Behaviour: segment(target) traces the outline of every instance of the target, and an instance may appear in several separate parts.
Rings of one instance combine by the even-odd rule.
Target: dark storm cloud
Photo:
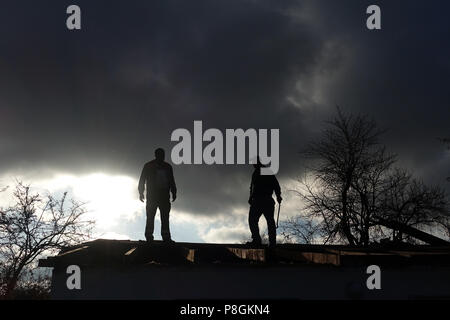
[[[65,10],[71,1],[10,1],[1,5],[0,96],[1,119],[0,134],[1,158],[0,171],[46,168],[79,173],[103,170],[113,174],[126,174],[137,177],[144,162],[150,159],[156,146],[164,146],[170,157],[170,134],[176,127],[192,130],[193,120],[203,120],[204,128],[280,128],[280,178],[292,177],[302,165],[297,152],[317,131],[317,127],[336,103],[346,109],[371,114],[384,126],[392,128],[386,142],[406,158],[414,158],[417,168],[436,160],[440,146],[432,146],[435,136],[450,134],[444,120],[449,118],[449,93],[445,88],[449,81],[449,24],[443,9],[445,2],[430,6],[420,2],[379,2],[383,11],[383,30],[373,34],[365,28],[365,12],[368,2],[304,1],[76,1],[82,10],[82,31],[72,32],[65,29]],[[231,207],[245,204],[251,170],[250,166],[176,166],[174,170],[180,190],[179,209],[202,214],[226,213]],[[325,97],[320,100],[314,99],[314,91]]]
[[[341,32],[335,36],[343,44],[352,49],[352,59],[343,72],[344,81],[334,83],[326,92],[327,97],[349,111],[365,113],[375,118],[380,126],[388,129],[384,141],[392,152],[397,153],[402,165],[406,165],[424,179],[434,183],[443,183],[450,170],[448,155],[445,162],[444,148],[436,138],[450,136],[450,94],[448,88],[450,81],[450,22],[445,16],[450,7],[447,1],[438,1],[431,3],[424,1],[376,1],[382,9],[383,30],[374,33],[356,26],[359,14],[370,2],[360,1],[360,7],[349,7],[338,10],[337,4],[323,8],[332,9],[335,13],[320,21],[321,29],[331,29],[339,24]]]

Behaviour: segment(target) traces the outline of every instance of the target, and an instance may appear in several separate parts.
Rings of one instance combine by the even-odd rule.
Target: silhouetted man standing
[[[267,222],[269,238],[269,246],[274,247],[276,244],[276,228],[274,216],[274,209],[275,203],[272,197],[273,192],[275,192],[278,204],[282,202],[281,191],[278,181],[274,175],[261,175],[261,167],[263,167],[258,158],[257,164],[253,165],[255,169],[253,173],[250,188],[250,195],[249,202],[250,206],[249,215],[249,225],[253,241],[247,244],[254,245],[261,245],[261,236],[260,238],[258,223],[261,216],[263,214]]]
[[[161,235],[164,242],[172,242],[169,227],[169,213],[171,208],[170,197],[170,191],[172,194],[172,202],[175,201],[177,191],[172,166],[168,163],[164,161],[165,153],[162,148],[155,149],[155,159],[145,164],[140,177],[138,188],[141,202],[144,202],[144,189],[146,185],[146,209],[147,219],[145,231],[146,240],[149,242],[153,241],[154,224],[154,220],[156,213],[158,207],[160,211],[161,223]]]

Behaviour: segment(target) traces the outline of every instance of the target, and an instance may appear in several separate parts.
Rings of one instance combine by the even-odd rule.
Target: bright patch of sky
[[[32,190],[41,194],[49,193],[60,198],[64,192],[68,191],[68,197],[84,203],[87,211],[85,218],[95,220],[96,224],[93,238],[144,240],[144,232],[146,219],[145,204],[139,201],[138,196],[136,179],[121,175],[110,175],[103,173],[94,173],[77,176],[65,173],[49,175],[48,179],[25,178],[4,176],[0,180],[0,187],[10,186],[5,192],[0,192],[0,206],[5,207],[13,201],[12,196],[16,178],[26,184],[30,183],[25,179],[30,179]],[[248,216],[248,207],[245,194],[242,206],[235,208],[229,212],[219,213],[209,216],[200,216],[181,211],[176,208],[177,202],[173,203],[170,218],[170,225],[172,236],[176,241],[185,242],[234,243],[240,243],[250,238],[247,220]],[[284,212],[282,218],[286,218],[286,212],[295,212],[298,207],[292,194],[287,190],[291,187],[288,185],[284,194],[283,210]],[[161,239],[160,232],[160,219],[158,211],[155,221],[155,239]],[[266,231],[265,219],[261,217],[260,226],[261,234]]]

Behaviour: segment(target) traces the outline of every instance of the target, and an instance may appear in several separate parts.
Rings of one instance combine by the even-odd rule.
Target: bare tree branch
[[[0,293],[5,297],[9,297],[24,269],[40,256],[45,253],[80,243],[89,239],[94,223],[95,222],[83,219],[86,212],[82,203],[67,200],[67,192],[59,200],[51,195],[42,196],[37,193],[32,193],[29,186],[18,181],[13,194],[15,202],[11,207],[0,209]]]
[[[328,126],[322,133],[321,138],[310,143],[302,153],[310,162],[307,168],[311,174],[300,181],[300,188],[297,192],[304,204],[301,214],[296,218],[286,221],[283,225],[285,237],[296,238],[304,242],[315,241],[310,237],[322,239],[327,242],[345,242],[351,245],[360,245],[367,246],[370,242],[378,240],[387,235],[396,241],[412,240],[397,230],[393,230],[391,235],[376,221],[380,217],[420,228],[431,227],[449,232],[449,204],[445,192],[437,186],[430,187],[412,178],[408,172],[393,168],[397,157],[387,152],[386,147],[379,143],[379,137],[384,131],[378,129],[374,121],[364,116],[345,115],[338,107],[336,118],[327,122]]]

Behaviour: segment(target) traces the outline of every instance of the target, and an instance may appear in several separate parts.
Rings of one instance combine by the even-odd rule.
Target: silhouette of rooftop
[[[199,265],[228,265],[233,264],[254,266],[275,265],[279,264],[284,266],[319,265],[325,264],[338,266],[367,265],[372,263],[380,265],[450,265],[450,246],[443,246],[437,247],[426,245],[379,245],[366,248],[332,245],[278,244],[276,248],[258,247],[249,247],[243,244],[226,244],[192,243],[178,242],[172,245],[166,244],[161,241],[155,241],[149,244],[144,241],[116,240],[99,239],[61,250],[59,254],[39,261],[39,267],[56,267],[71,264],[90,266],[99,266],[103,265],[114,266],[147,265],[157,266],[178,265],[194,266]]]

